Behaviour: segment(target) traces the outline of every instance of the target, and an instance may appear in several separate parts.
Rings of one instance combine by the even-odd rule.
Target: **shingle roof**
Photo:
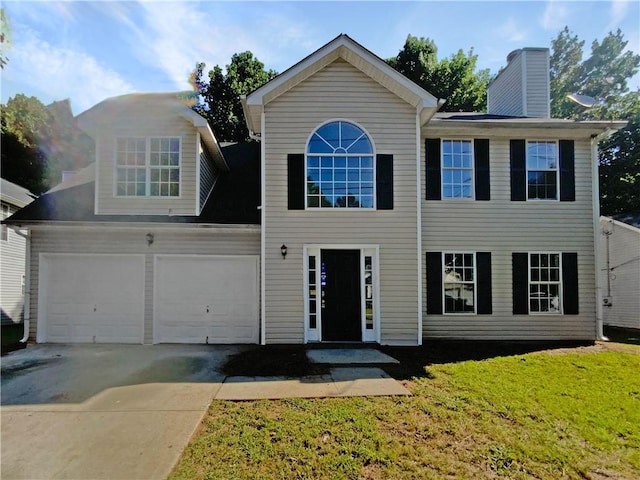
[[[637,228],[640,228],[640,213],[625,213],[623,214],[619,214],[611,215],[610,218],[626,224],[631,225]]]
[[[222,148],[226,160],[230,167],[230,171],[221,173],[208,200],[199,216],[165,215],[98,215],[94,214],[95,188],[95,181],[61,190],[46,193],[7,219],[6,224],[29,224],[45,222],[94,222],[98,223],[113,222],[207,224],[260,224],[260,213],[258,209],[260,202],[260,143],[253,143],[231,145]]]

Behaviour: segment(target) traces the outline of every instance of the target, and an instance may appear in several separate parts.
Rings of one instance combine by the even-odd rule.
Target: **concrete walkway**
[[[294,379],[283,377],[228,377],[222,385],[215,397],[219,400],[248,400],[271,399],[364,396],[412,395],[409,391],[379,368],[371,367],[343,367],[332,368],[329,375],[320,375],[310,376]]]
[[[311,362],[341,366],[330,369],[329,375],[317,375],[298,378],[274,377],[227,377],[215,397],[219,400],[249,400],[295,398],[309,398],[367,396],[412,395],[407,389],[388,375],[381,368],[363,365],[373,365],[389,363],[399,363],[397,360],[375,349],[316,349],[306,351]]]

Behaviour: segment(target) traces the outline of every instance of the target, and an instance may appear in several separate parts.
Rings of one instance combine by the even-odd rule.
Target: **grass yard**
[[[410,397],[380,397],[240,402],[214,401],[199,430],[185,450],[170,479],[179,479],[474,479],[511,478],[620,480],[640,479],[640,345],[598,345],[570,348],[461,361],[439,362],[424,360],[420,369],[403,361],[413,376],[391,371],[414,395]],[[424,354],[427,360],[429,350],[425,345]]]

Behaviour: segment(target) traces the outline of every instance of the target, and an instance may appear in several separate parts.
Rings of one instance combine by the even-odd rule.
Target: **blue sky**
[[[18,93],[35,96],[45,103],[69,98],[76,115],[107,97],[134,92],[164,92],[190,89],[187,78],[197,62],[204,61],[208,68],[227,65],[233,54],[249,50],[270,69],[282,72],[339,34],[345,33],[382,58],[394,57],[402,47],[408,34],[434,39],[441,59],[460,50],[475,49],[480,66],[495,73],[504,65],[508,52],[521,47],[550,47],[552,40],[565,25],[583,41],[588,54],[592,40],[601,40],[611,30],[621,29],[631,51],[640,54],[640,2],[623,0],[609,1],[426,1],[408,2],[360,1],[288,2],[266,1],[251,2],[241,1],[133,1],[127,2],[105,1],[31,1],[2,0],[12,30],[9,63],[2,72],[1,102]],[[640,88],[640,75],[631,82],[631,88]]]

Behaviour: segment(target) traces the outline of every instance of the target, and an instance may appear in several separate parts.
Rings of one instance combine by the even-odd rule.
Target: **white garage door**
[[[155,257],[154,304],[154,342],[159,343],[258,343],[258,256],[204,256],[160,255]]]
[[[73,343],[82,342],[107,343],[143,343],[144,303],[144,255],[98,255],[42,254],[40,258],[38,337],[39,342]]]

